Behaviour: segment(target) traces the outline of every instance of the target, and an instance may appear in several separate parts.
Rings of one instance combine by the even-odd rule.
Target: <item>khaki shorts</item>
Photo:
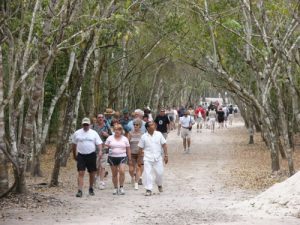
[[[135,165],[138,164],[139,166],[139,164],[143,165],[144,164],[143,159],[143,155],[135,154],[131,154],[132,163]]]
[[[192,131],[186,128],[181,128],[181,137],[184,138],[191,138],[191,135]]]
[[[98,156],[97,157],[97,167],[99,170],[100,166],[101,168],[105,168],[107,164],[108,156],[108,154],[102,154],[102,156],[100,160]]]

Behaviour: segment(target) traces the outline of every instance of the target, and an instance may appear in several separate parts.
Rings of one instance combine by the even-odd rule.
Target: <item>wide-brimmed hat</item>
[[[104,115],[114,115],[115,113],[115,111],[113,109],[109,108],[107,108],[104,113]]]

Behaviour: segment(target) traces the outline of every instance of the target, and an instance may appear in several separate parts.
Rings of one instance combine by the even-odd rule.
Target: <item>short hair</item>
[[[154,121],[150,121],[145,123],[145,127],[148,131],[148,129],[151,123],[154,123]]]
[[[133,122],[133,124],[138,124],[140,128],[142,125],[142,120],[140,119],[134,119]]]
[[[120,124],[115,124],[113,127],[114,131],[117,130],[121,130],[122,134],[123,134],[124,131],[122,125]]]

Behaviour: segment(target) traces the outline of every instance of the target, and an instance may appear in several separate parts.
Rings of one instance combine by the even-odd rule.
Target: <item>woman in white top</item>
[[[110,165],[112,173],[112,181],[115,189],[114,190],[113,194],[115,195],[119,194],[124,196],[125,192],[123,186],[125,178],[125,166],[128,158],[129,164],[130,166],[131,162],[131,152],[129,143],[128,139],[124,136],[123,135],[123,130],[122,125],[118,124],[117,123],[114,127],[114,134],[108,137],[105,143],[105,145],[109,148],[108,161]],[[120,186],[120,189],[118,189],[118,182]]]

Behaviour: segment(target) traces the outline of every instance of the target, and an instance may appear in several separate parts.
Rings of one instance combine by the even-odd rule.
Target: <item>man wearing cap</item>
[[[193,117],[189,115],[189,111],[187,109],[185,112],[184,110],[184,115],[181,117],[180,117],[178,129],[178,136],[179,136],[181,132],[181,136],[183,140],[184,153],[190,153],[190,150],[192,127],[193,126],[195,122]]]
[[[87,169],[89,173],[89,194],[94,195],[93,185],[94,185],[95,174],[97,170],[96,161],[97,158],[96,153],[96,146],[99,151],[99,156],[101,159],[102,153],[102,141],[99,136],[97,132],[90,128],[90,118],[83,118],[82,123],[83,128],[80,129],[75,132],[72,137],[73,149],[73,158],[77,161],[78,179],[78,191],[75,197],[82,197],[82,193],[83,183],[85,171]]]
[[[157,127],[157,131],[160,131],[163,135],[165,139],[167,139],[168,133],[170,128],[169,127],[170,121],[168,117],[165,112],[165,110],[163,107],[160,111],[159,115],[156,117],[154,121],[155,121]]]

